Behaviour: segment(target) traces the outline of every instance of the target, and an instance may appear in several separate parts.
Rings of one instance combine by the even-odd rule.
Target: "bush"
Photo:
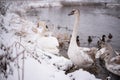
[[[5,15],[7,11],[10,4],[7,3],[7,1],[0,1],[0,13],[1,15]]]

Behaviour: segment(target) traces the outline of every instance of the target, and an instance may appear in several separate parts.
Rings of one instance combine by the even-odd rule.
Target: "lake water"
[[[117,8],[111,9],[99,7],[61,7],[57,7],[53,8],[43,8],[33,9],[27,12],[28,19],[29,17],[31,21],[36,22],[39,20],[43,20],[52,25],[64,27],[66,27],[70,30],[66,30],[65,28],[61,28],[60,30],[56,30],[56,32],[66,33],[66,32],[71,35],[74,22],[74,16],[68,16],[68,14],[71,10],[75,8],[76,9],[80,9],[80,23],[78,31],[78,35],[80,36],[80,40],[81,46],[88,46],[88,44],[87,40],[88,36],[97,36],[101,37],[104,33],[107,36],[110,32],[113,36],[113,38],[111,42],[112,46],[117,50],[119,50],[120,48],[120,19],[117,17],[120,17],[120,9],[115,9]],[[99,39],[94,38],[92,44],[91,42],[91,46],[95,46],[98,40]]]

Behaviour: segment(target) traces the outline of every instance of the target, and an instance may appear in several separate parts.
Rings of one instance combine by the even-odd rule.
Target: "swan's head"
[[[69,16],[72,15],[79,14],[80,13],[79,9],[74,9],[68,14]]]

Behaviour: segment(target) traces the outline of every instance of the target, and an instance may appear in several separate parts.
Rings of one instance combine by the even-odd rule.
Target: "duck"
[[[98,58],[104,61],[105,68],[110,72],[116,75],[120,76],[120,56],[118,55],[117,54],[110,44],[106,43],[102,44],[101,45],[102,48],[97,52],[95,57],[96,57],[97,60]]]
[[[107,42],[111,42],[111,40],[113,37],[114,36],[110,33],[108,34],[108,38]]]
[[[92,37],[90,36],[88,36],[88,43],[89,45],[92,41]]]
[[[68,14],[69,16],[74,15],[75,17],[75,21],[72,34],[70,41],[70,42],[67,53],[69,58],[77,68],[88,68],[93,65],[93,61],[94,62],[91,56],[92,55],[94,54],[94,50],[96,50],[96,48],[94,49],[83,47],[79,47],[77,44],[76,40],[78,27],[79,27],[80,13],[79,9],[74,9]]]
[[[108,39],[112,39],[113,37],[114,36],[110,33],[109,32]]]
[[[105,42],[106,40],[105,41],[106,35],[102,35],[102,37],[101,41]]]

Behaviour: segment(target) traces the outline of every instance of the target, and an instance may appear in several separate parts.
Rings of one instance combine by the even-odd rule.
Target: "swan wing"
[[[100,58],[101,56],[102,55],[103,55],[106,50],[106,48],[103,48],[98,51],[97,52],[95,56],[95,58]]]
[[[96,55],[98,49],[94,47],[92,48],[80,47],[79,50],[84,52],[84,54],[85,54],[92,58],[93,59],[95,59],[95,55]]]
[[[82,57],[85,61],[93,63],[91,62],[93,62],[92,58],[88,55],[87,51],[90,51],[90,48],[81,48],[80,46],[79,51],[79,53],[78,54],[82,56]]]
[[[50,52],[57,52],[58,54],[59,50],[57,47],[59,46],[58,40],[54,37],[42,37],[37,40],[37,45],[40,49]]]
[[[109,63],[105,63],[107,64],[105,65],[107,69],[108,70],[113,73],[120,76],[120,56],[116,56],[116,57],[111,58]]]

